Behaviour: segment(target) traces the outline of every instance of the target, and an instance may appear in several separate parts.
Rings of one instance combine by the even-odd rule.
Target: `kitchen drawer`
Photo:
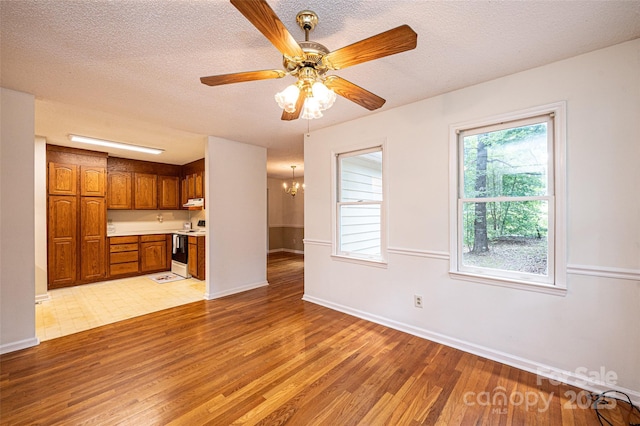
[[[148,242],[165,241],[166,239],[166,234],[156,234],[152,235],[144,235],[140,236],[140,242]]]
[[[138,241],[138,236],[122,236],[118,237],[111,237],[109,238],[110,244],[118,244],[137,243]]]
[[[131,251],[138,251],[138,243],[136,242],[137,243],[119,244],[110,244],[110,253],[122,252]]]
[[[110,254],[110,264],[116,264],[130,262],[138,262],[138,251],[124,251],[122,252],[115,252]]]
[[[191,244],[196,244],[197,242],[197,237],[193,236],[189,236],[188,239],[188,243]]]
[[[113,264],[110,265],[110,275],[112,276],[131,273],[137,273],[139,269],[139,264],[137,260],[134,262],[132,262]]]

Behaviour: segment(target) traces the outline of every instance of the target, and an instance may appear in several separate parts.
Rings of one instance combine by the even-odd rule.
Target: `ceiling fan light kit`
[[[324,45],[309,40],[309,32],[313,30],[318,22],[318,16],[313,11],[303,10],[297,14],[296,21],[305,34],[305,41],[297,42],[289,32],[265,0],[229,0],[282,54],[284,70],[268,70],[244,72],[206,77],[200,79],[202,83],[210,86],[258,80],[282,78],[287,74],[297,78],[297,82],[275,95],[275,100],[283,110],[281,120],[310,119],[322,117],[322,111],[330,108],[336,100],[336,94],[341,96],[369,110],[375,110],[385,103],[384,99],[346,80],[334,75],[325,76],[327,71],[341,69],[376,59],[414,49],[417,44],[417,34],[406,24],[331,52]]]

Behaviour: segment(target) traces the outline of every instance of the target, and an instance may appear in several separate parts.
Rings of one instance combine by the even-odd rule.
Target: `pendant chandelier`
[[[301,186],[304,191],[304,184],[300,185],[295,179],[295,170],[296,166],[292,164],[291,169],[292,167],[292,180],[290,185],[289,185],[285,182],[284,181],[283,186],[284,192],[294,197],[297,193]]]

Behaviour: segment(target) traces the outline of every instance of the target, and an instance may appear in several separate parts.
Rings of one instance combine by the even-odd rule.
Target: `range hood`
[[[188,207],[186,208],[195,207],[203,207],[204,205],[204,199],[202,198],[194,198],[192,199],[188,199],[187,203],[184,204],[183,207]]]

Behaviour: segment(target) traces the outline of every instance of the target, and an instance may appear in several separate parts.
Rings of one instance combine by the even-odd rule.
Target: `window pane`
[[[547,261],[548,255],[547,235],[549,214],[547,201],[537,200],[533,201],[520,201],[463,203],[462,266],[473,267],[480,267],[522,272],[543,275],[548,275]]]
[[[340,182],[339,201],[345,202],[370,201],[382,201],[382,151],[377,151],[359,155],[340,157]]]
[[[365,204],[363,205],[341,205],[339,210],[340,218],[340,251],[355,254],[360,254],[370,256],[381,256],[381,218],[380,220],[381,206],[378,204]]]
[[[547,195],[547,169],[548,165],[547,122],[473,135],[463,137],[464,174],[462,192],[464,198],[474,198],[508,196],[542,196]]]

